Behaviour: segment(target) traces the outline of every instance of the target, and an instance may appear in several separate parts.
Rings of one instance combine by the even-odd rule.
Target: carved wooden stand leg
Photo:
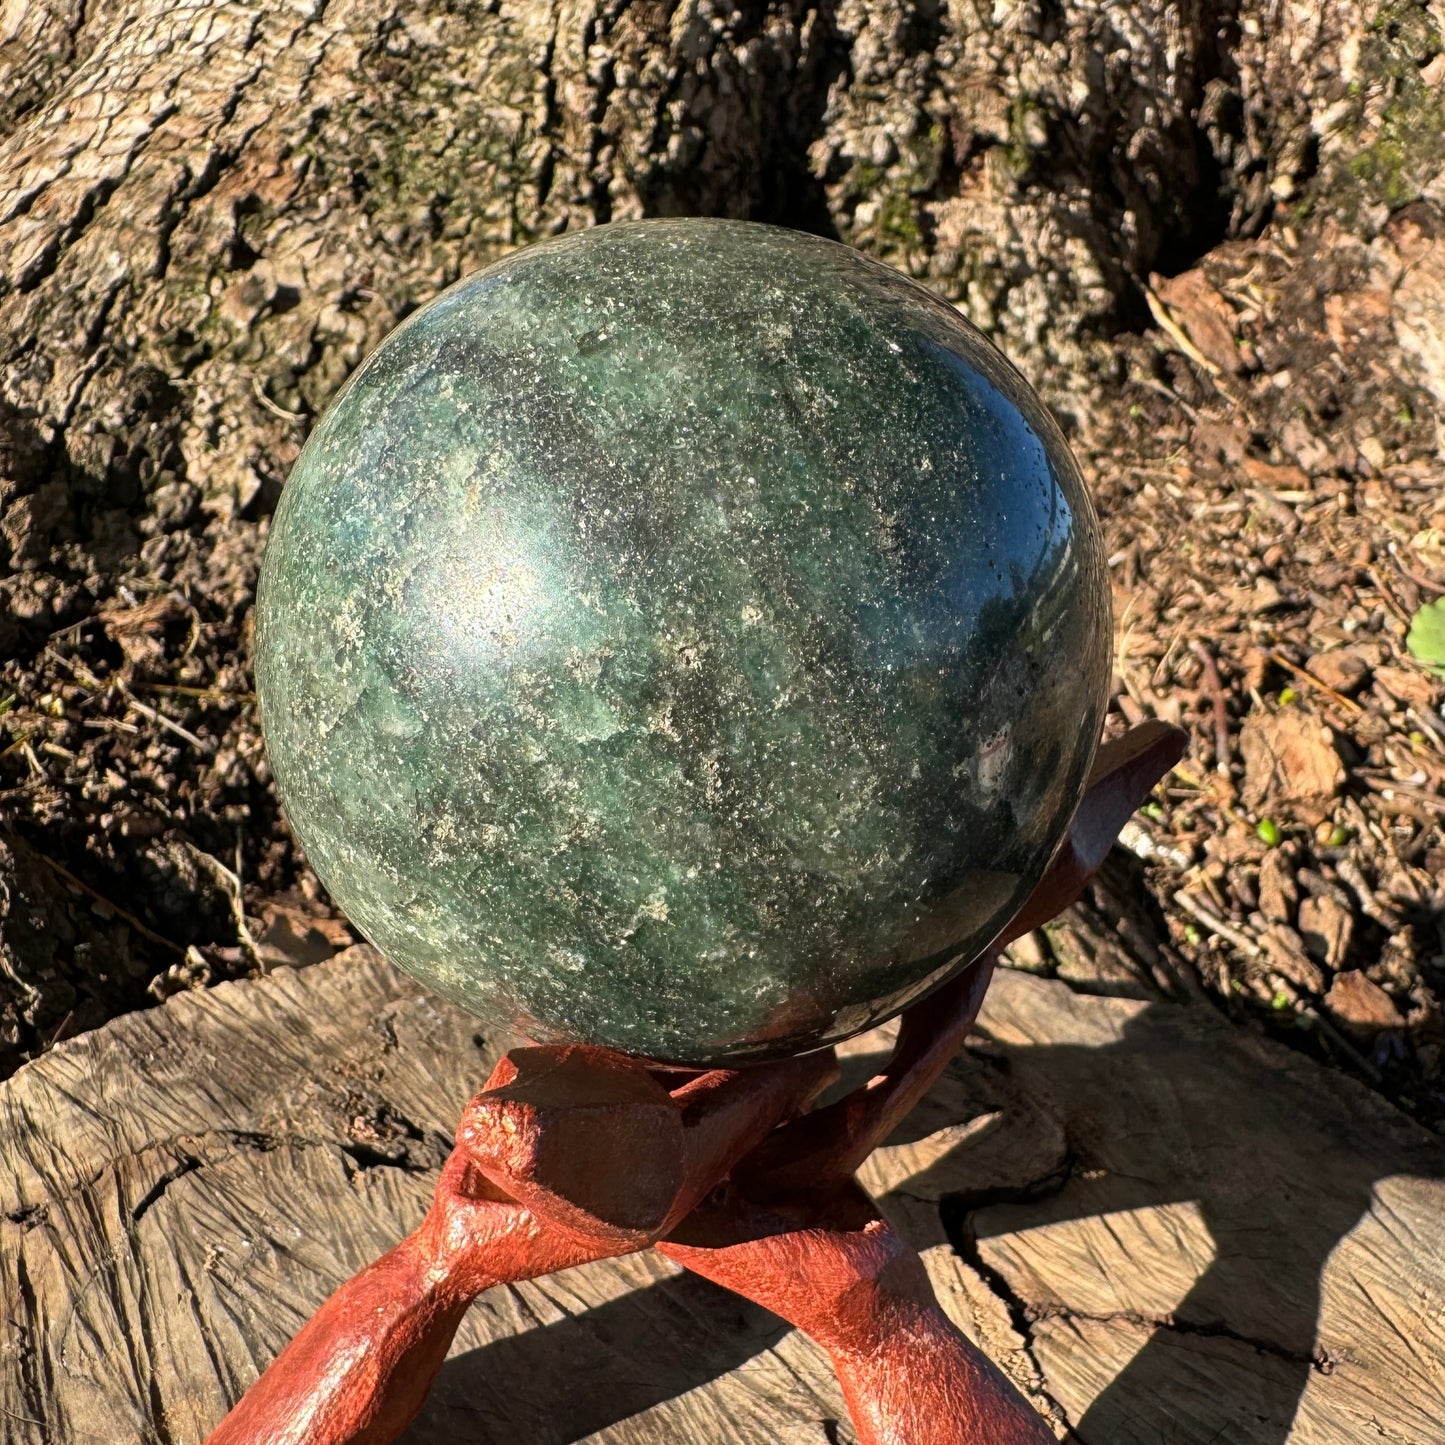
[[[670,1258],[770,1309],[815,1339],[831,1357],[863,1445],[1045,1445],[1053,1435],[1001,1373],[945,1318],[916,1253],[888,1226],[852,1175],[920,1100],[964,1041],[981,1005],[998,953],[1007,942],[1052,917],[1077,897],[1110,849],[1119,829],[1182,752],[1183,734],[1149,723],[1100,751],[1087,793],[1043,881],[1008,928],[967,971],[904,1014],[894,1055],[882,1073],[836,1103],[806,1112],[838,1070],[830,1051],[750,1069],[687,1074],[585,1046],[514,1049],[466,1110],[429,1214],[417,1231],[334,1293],[211,1436],[210,1445],[374,1445],[394,1440],[420,1409],[468,1305],[483,1289],[655,1245]]]

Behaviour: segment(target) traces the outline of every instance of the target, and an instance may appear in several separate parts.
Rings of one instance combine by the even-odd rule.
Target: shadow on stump
[[[971,1142],[943,1154],[881,1201],[906,1218],[919,1249],[952,1243],[1009,1303],[1051,1382],[1059,1359],[1111,1341],[1118,1370],[1073,1424],[1082,1445],[1284,1445],[1311,1375],[1332,1369],[1317,1344],[1322,1273],[1333,1249],[1370,1212],[1376,1183],[1394,1174],[1445,1179],[1440,1145],[1368,1091],[1274,1045],[1241,1034],[1207,1009],[1108,1001],[1112,1041],[1023,1043],[1030,1021],[1012,1014],[1006,974],[992,1041],[954,1065],[954,1077],[976,1115],[1003,1107],[1017,1130],[1037,1127],[1038,1109],[1062,1123],[1067,1153],[1062,1171],[1006,1194],[970,1191]],[[786,1329],[764,1311],[684,1275],[450,1360],[411,1439],[567,1445],[720,1377],[780,1342]],[[1138,1307],[1161,1287],[1145,1258],[1131,1271],[1110,1217],[1169,1205],[1183,1205],[1213,1241],[1213,1259],[1163,1312]],[[1048,1229],[1094,1221],[1107,1248],[1084,1283],[1045,1244]],[[900,1141],[943,1126],[924,1106]],[[1081,1018],[1104,1000],[1082,999]]]

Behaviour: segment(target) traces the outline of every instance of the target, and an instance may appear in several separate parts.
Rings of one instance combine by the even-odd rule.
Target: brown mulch
[[[1400,345],[1401,283],[1445,254],[1427,211],[1406,209],[1368,246],[1326,222],[1302,237],[1285,228],[1258,241],[1220,246],[1184,277],[1156,278],[1150,303],[1159,329],[1120,341],[1129,369],[1119,398],[1089,439],[1087,468],[1109,530],[1116,614],[1116,676],[1111,727],[1158,715],[1190,729],[1192,753],[1130,832],[1170,947],[1230,1011],[1343,1066],[1433,1124],[1445,1117],[1445,1014],[1445,683],[1409,655],[1403,641],[1414,611],[1445,592],[1445,478],[1440,439],[1441,378]]]

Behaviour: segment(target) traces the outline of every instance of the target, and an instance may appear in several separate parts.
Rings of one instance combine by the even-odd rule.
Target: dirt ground
[[[0,22],[0,173],[18,176],[0,217],[0,873],[0,1074],[115,1015],[212,982],[325,958],[354,939],[299,853],[272,792],[250,678],[250,609],[270,511],[312,417],[389,325],[449,280],[536,233],[633,214],[722,212],[802,225],[865,247],[927,280],[993,333],[1061,413],[1107,525],[1118,634],[1110,728],[1158,715],[1188,728],[1192,752],[1144,813],[1092,899],[1015,950],[1014,964],[1093,992],[1201,994],[1245,1028],[1264,1029],[1364,1080],[1432,1126],[1445,1122],[1445,686],[1404,647],[1411,618],[1445,590],[1445,40],[1431,6],[1202,6],[1182,38],[1147,4],[1120,6],[1118,41],[1102,47],[1075,5],[1023,7],[1029,23],[861,8],[690,8],[702,31],[620,7],[590,22],[578,54],[561,22],[535,44],[527,10],[491,7],[466,22],[426,5],[406,24],[357,0],[324,36],[257,17],[235,56],[276,52],[259,79],[228,80],[195,29],[147,49],[159,11],[137,0],[131,24],[56,2]],[[417,84],[466,53],[494,15],[492,76],[538,98],[504,158],[528,177],[509,183],[458,93]],[[480,206],[460,179],[399,170],[396,136],[440,117],[505,211]],[[145,123],[174,141],[153,169],[95,138],[123,132],[140,58],[169,77]],[[658,93],[645,125],[622,102]]]

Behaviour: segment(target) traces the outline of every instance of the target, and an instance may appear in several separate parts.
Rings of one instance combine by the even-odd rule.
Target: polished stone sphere
[[[1078,801],[1100,728],[1109,668],[1109,605],[1098,524],[1061,431],[1026,382],[976,329],[918,284],[841,245],[780,229],[706,219],[614,224],[534,245],[458,283],[398,326],[353,376],[309,438],[274,516],[257,602],[256,669],[263,723],[280,796],[312,864],[350,918],[393,962],[476,1014],[541,1041],[585,1041],[683,1064],[761,1059],[834,1042],[889,1016],[959,970],[1007,919],[1038,880]]]

